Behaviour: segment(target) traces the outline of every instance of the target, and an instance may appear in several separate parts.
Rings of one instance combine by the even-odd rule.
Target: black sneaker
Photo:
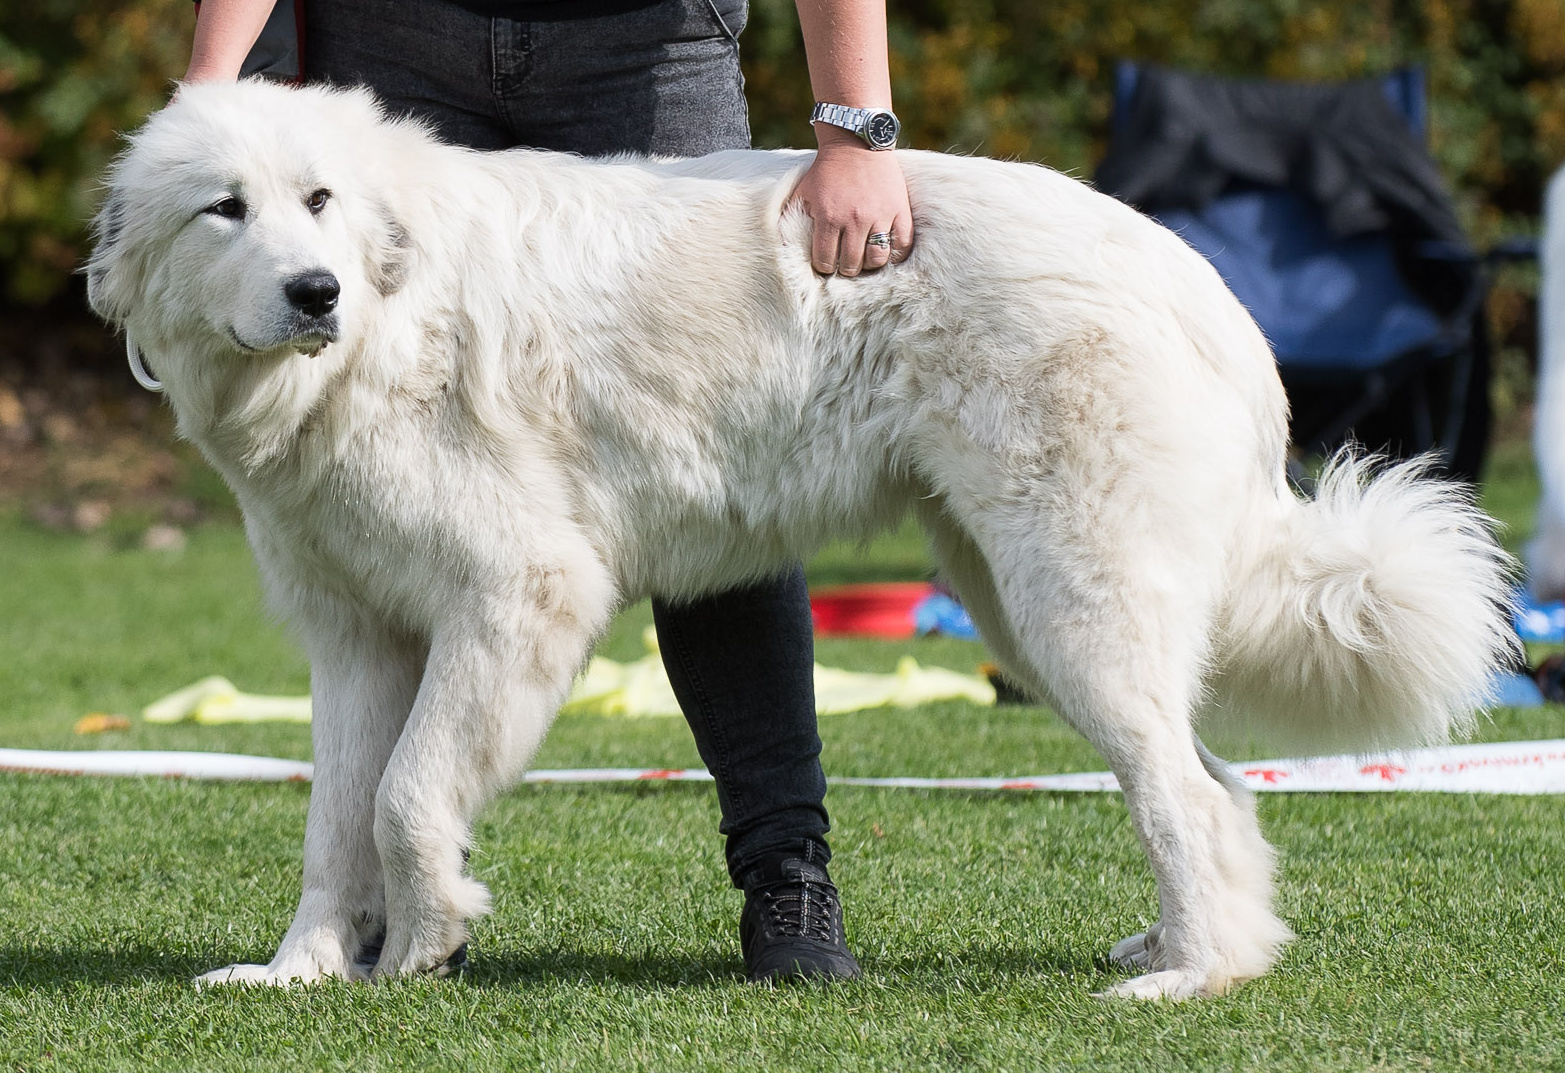
[[[821,980],[858,979],[862,970],[845,943],[841,905],[838,893],[823,866],[802,859],[790,858],[756,868],[745,884],[746,899],[740,922],[741,947],[749,981],[757,983],[784,980]]]

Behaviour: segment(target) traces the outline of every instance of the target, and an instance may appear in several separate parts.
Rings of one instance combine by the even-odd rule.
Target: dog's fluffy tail
[[[1300,751],[1357,750],[1435,743],[1472,728],[1476,710],[1489,699],[1493,672],[1513,655],[1517,642],[1510,625],[1512,558],[1494,541],[1492,521],[1475,506],[1467,487],[1431,477],[1425,460],[1388,466],[1344,452],[1327,464],[1313,499],[1291,501],[1273,526],[1239,554],[1202,726],[1225,738],[1241,736]]]

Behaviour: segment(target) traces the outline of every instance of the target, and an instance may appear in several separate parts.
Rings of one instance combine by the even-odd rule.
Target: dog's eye
[[[209,213],[229,219],[242,219],[246,212],[246,206],[238,197],[228,196],[215,203],[206,210]]]
[[[332,193],[324,187],[313,192],[306,198],[306,205],[313,215],[320,213],[324,208]]]

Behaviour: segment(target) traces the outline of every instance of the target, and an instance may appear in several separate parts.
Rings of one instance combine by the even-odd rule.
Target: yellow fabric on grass
[[[190,720],[203,724],[219,724],[268,721],[311,722],[311,705],[309,697],[291,697],[269,696],[242,693],[225,678],[213,676],[201,680],[154,702],[142,710],[145,721],[156,723],[171,723]]]
[[[818,714],[836,714],[878,707],[912,707],[939,700],[961,699],[984,705],[995,703],[994,689],[983,677],[937,668],[922,668],[911,656],[903,656],[892,674],[854,672],[815,664],[814,679]],[[680,715],[680,710],[659,655],[653,631],[649,628],[643,638],[649,651],[643,658],[626,664],[595,656],[576,684],[562,711],[634,718]],[[149,722],[168,723],[190,720],[204,724],[274,721],[310,722],[310,698],[266,696],[242,693],[226,679],[214,675],[148,705],[142,717]]]

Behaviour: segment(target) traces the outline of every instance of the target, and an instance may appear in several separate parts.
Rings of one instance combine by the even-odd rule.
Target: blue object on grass
[[[1515,672],[1504,672],[1496,675],[1492,683],[1493,705],[1501,707],[1511,707],[1515,708],[1540,706],[1545,703],[1545,699],[1538,685],[1530,676]]]
[[[920,601],[913,609],[915,630],[918,635],[939,634],[961,639],[978,640],[978,633],[965,609],[957,601],[942,593],[936,592]]]
[[[1519,590],[1515,596],[1514,626],[1522,641],[1537,643],[1565,643],[1565,601],[1551,601],[1540,604],[1533,601],[1525,590]]]

